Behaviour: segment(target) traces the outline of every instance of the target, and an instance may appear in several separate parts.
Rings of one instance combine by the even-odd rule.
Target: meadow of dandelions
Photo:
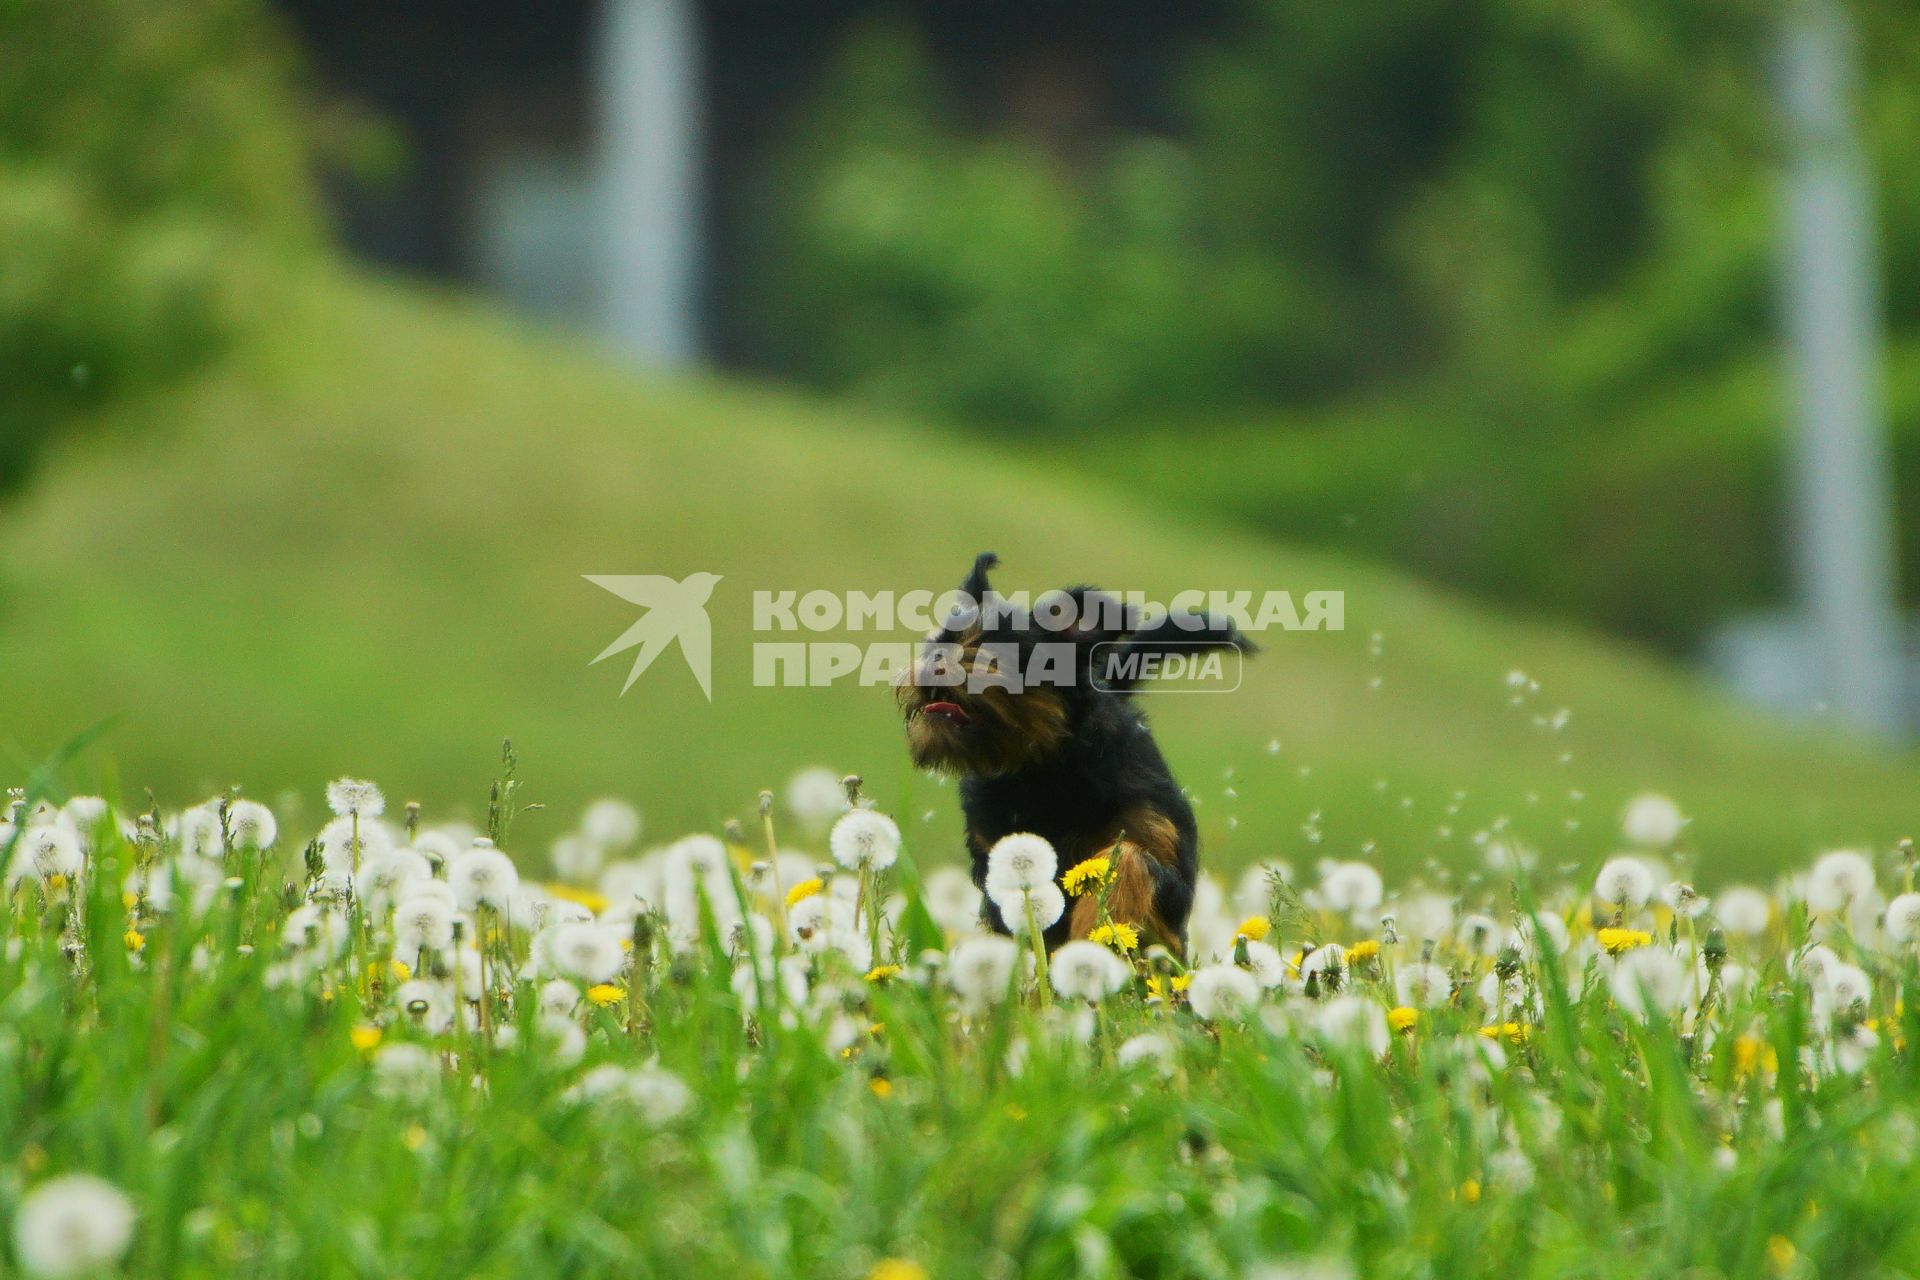
[[[1909,1052],[1920,917],[1912,847],[1828,851],[1767,884],[1692,885],[1685,817],[1671,799],[1643,795],[1622,814],[1620,851],[1576,877],[1542,875],[1534,852],[1503,842],[1476,873],[1390,882],[1364,858],[1265,862],[1201,884],[1184,957],[1107,915],[1108,858],[1065,865],[1038,835],[1012,835],[993,848],[983,881],[1014,935],[986,934],[968,870],[916,848],[853,779],[811,769],[722,829],[650,842],[632,805],[604,799],[540,850],[514,844],[518,784],[508,774],[491,793],[484,828],[442,822],[356,778],[325,786],[326,818],[295,830],[265,805],[231,794],[173,812],[16,793],[0,826],[7,891],[0,969],[0,1099],[13,1266],[26,1275],[524,1274],[936,1276],[1101,1275],[1894,1275],[1916,1256],[1920,1075]],[[1047,953],[1036,940],[1082,896],[1101,904],[1093,934]]]

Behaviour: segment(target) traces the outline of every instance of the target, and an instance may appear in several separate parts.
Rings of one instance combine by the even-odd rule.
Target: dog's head
[[[960,590],[963,601],[895,684],[911,755],[917,765],[957,775],[988,776],[1006,773],[1047,758],[1065,743],[1089,700],[1102,696],[1088,678],[1091,646],[1123,637],[1130,628],[1118,601],[1085,587],[1042,597],[1028,614],[1012,610],[990,588],[987,575],[998,561],[991,553],[980,555]]]

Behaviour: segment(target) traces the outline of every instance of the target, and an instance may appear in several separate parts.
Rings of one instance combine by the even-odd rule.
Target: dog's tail
[[[1152,626],[1133,632],[1124,642],[1105,650],[1094,674],[1098,687],[1123,696],[1132,694],[1147,675],[1158,669],[1158,660],[1173,656],[1232,649],[1248,656],[1259,651],[1229,620],[1191,615],[1168,615]]]

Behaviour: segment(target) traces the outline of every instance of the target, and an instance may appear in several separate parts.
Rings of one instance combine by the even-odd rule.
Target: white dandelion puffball
[[[225,852],[221,820],[216,806],[209,804],[187,809],[176,815],[170,823],[171,833],[181,853],[188,856],[217,860],[222,858]]]
[[[1133,975],[1131,967],[1107,947],[1084,939],[1066,942],[1054,952],[1050,960],[1050,979],[1054,988],[1063,998],[1098,1001],[1119,991]]]
[[[1169,1038],[1159,1033],[1148,1032],[1136,1035],[1120,1044],[1116,1050],[1116,1062],[1122,1070],[1138,1066],[1147,1066],[1163,1074],[1171,1073],[1175,1054],[1175,1045]]]
[[[1361,1049],[1373,1057],[1384,1057],[1392,1041],[1385,1010],[1376,999],[1358,995],[1335,996],[1319,1007],[1314,1016],[1315,1030],[1324,1041],[1337,1048]]]
[[[559,925],[551,931],[545,953],[558,971],[590,986],[607,983],[617,976],[624,964],[625,954],[618,937],[612,931],[598,925],[579,923]]]
[[[1666,1015],[1675,1011],[1686,994],[1688,979],[1686,968],[1674,954],[1663,947],[1647,946],[1628,951],[1616,961],[1609,977],[1610,991],[1615,1002],[1623,1010],[1643,1020]]]
[[[1344,973],[1347,967],[1346,949],[1338,943],[1329,943],[1307,953],[1299,963],[1299,975],[1303,983],[1310,978],[1318,976],[1324,981],[1334,980]]]
[[[1898,895],[1886,907],[1884,927],[1889,939],[1898,943],[1910,943],[1920,938],[1920,893],[1909,892]]]
[[[622,853],[636,841],[642,830],[641,814],[634,806],[621,799],[609,797],[597,800],[590,804],[583,813],[580,826],[581,835],[610,854]]]
[[[336,816],[379,817],[385,810],[385,799],[379,788],[372,782],[344,777],[329,783],[326,789],[326,800],[329,808]]]
[[[414,894],[401,902],[394,912],[393,927],[396,952],[415,956],[422,950],[443,950],[452,944],[454,927],[454,904],[437,894]]]
[[[318,837],[324,862],[329,870],[350,870],[355,864],[355,842],[357,838],[358,861],[363,862],[391,851],[395,847],[391,832],[381,823],[375,820],[336,816],[323,828]]]
[[[440,1074],[438,1064],[431,1052],[421,1045],[405,1042],[390,1042],[379,1047],[371,1061],[375,1088],[384,1096],[396,1099],[420,1100],[429,1094]]]
[[[1012,939],[997,935],[969,937],[957,944],[950,953],[946,970],[947,982],[962,999],[975,1006],[983,1006],[997,1003],[1006,997],[1021,951]]]
[[[84,868],[84,858],[79,839],[72,829],[63,825],[46,824],[29,827],[20,837],[12,855],[13,860],[6,878],[11,885],[30,875],[50,882],[56,875],[73,881]]]
[[[1839,911],[1875,888],[1875,876],[1872,862],[1862,853],[1852,850],[1837,850],[1824,854],[1816,860],[1807,877],[1806,902],[1811,910],[1819,912]]]
[[[1017,902],[1021,890],[1034,890],[1045,884],[1052,884],[1058,869],[1058,857],[1052,845],[1043,837],[1028,833],[1014,833],[1001,838],[989,850],[986,879],[986,891],[998,904],[1003,896],[1010,895]]]
[[[363,867],[357,886],[375,908],[383,910],[409,897],[417,885],[432,879],[431,867],[424,855],[409,847],[393,850],[368,860]]]
[[[835,824],[829,838],[830,851],[837,862],[849,869],[885,870],[897,860],[902,838],[897,824],[885,815],[873,810],[860,809],[849,812]]]
[[[448,879],[454,890],[457,904],[464,910],[472,910],[483,906],[498,910],[506,909],[520,884],[517,870],[507,855],[490,845],[476,845],[453,860],[448,869]]]
[[[1595,879],[1595,896],[1605,903],[1634,910],[1644,907],[1651,898],[1655,889],[1655,877],[1650,867],[1639,859],[1629,855],[1619,855],[1608,860],[1601,868]]]
[[[556,876],[563,882],[577,884],[589,882],[600,873],[605,864],[606,849],[582,834],[570,834],[559,837],[549,847],[549,858]]]
[[[1713,915],[1726,932],[1739,936],[1752,938],[1764,934],[1769,926],[1772,910],[1771,900],[1765,892],[1750,886],[1738,885],[1729,887],[1720,893],[1713,903]]]
[[[1288,968],[1280,951],[1269,943],[1249,940],[1245,944],[1247,967],[1262,988],[1272,990],[1284,985],[1288,976]]]
[[[1030,897],[1033,925],[1044,932],[1061,918],[1066,908],[1066,898],[1059,886],[1050,880],[1033,890],[1014,894],[1010,900],[994,899],[1004,922],[1012,933],[1023,936],[1027,931],[1029,922],[1027,902]]]
[[[56,1277],[95,1275],[115,1266],[129,1248],[135,1221],[135,1208],[126,1194],[109,1182],[89,1174],[68,1174],[51,1179],[33,1188],[20,1201],[15,1214],[14,1235],[17,1255],[24,1270],[33,1276]]]
[[[1451,995],[1451,980],[1447,971],[1434,963],[1415,962],[1401,967],[1394,975],[1395,993],[1400,1004],[1417,1008],[1430,1008],[1445,1003]]]
[[[1239,1021],[1252,1012],[1259,1002],[1259,986],[1253,975],[1245,970],[1231,964],[1214,964],[1194,970],[1187,992],[1188,1003],[1196,1015],[1208,1022]]]
[[[1335,861],[1324,868],[1319,891],[1321,899],[1329,910],[1345,914],[1372,911],[1383,901],[1383,882],[1379,872],[1369,864],[1356,861]]]
[[[632,1105],[649,1127],[664,1127],[692,1110],[694,1094],[677,1074],[655,1064],[629,1068],[616,1064],[606,1064],[589,1070],[568,1095],[579,1100],[623,1102]]]
[[[537,1009],[544,1016],[570,1016],[578,1009],[581,999],[581,994],[577,986],[563,979],[556,978],[545,983],[540,987],[537,996]]]
[[[823,830],[837,817],[849,809],[846,792],[839,775],[824,767],[811,767],[803,770],[793,776],[786,787],[786,804],[803,829],[813,832]]]
[[[239,849],[267,850],[274,846],[278,833],[277,822],[271,810],[261,803],[241,799],[231,806],[228,816],[228,825],[233,845]]]
[[[1648,792],[1633,797],[1624,808],[1621,823],[1622,836],[1630,843],[1644,848],[1667,849],[1677,841],[1684,830],[1687,820],[1673,800],[1663,794]]]
[[[1864,1013],[1872,995],[1872,982],[1868,975],[1856,965],[1838,961],[1827,966],[1813,986],[1813,1009],[1815,1016],[1830,1021],[1849,1013]]]
[[[922,888],[923,904],[936,923],[949,934],[961,934],[978,927],[983,904],[982,894],[972,883],[967,873],[958,867],[944,865],[935,869],[926,876]]]

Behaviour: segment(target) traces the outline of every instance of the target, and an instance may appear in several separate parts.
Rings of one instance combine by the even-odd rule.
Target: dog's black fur
[[[1111,918],[1135,925],[1144,937],[1181,953],[1198,873],[1198,838],[1193,812],[1147,728],[1146,717],[1132,696],[1139,671],[1113,659],[1230,648],[1253,649],[1230,624],[1190,615],[1141,629],[1118,602],[1084,585],[1068,590],[1080,619],[1070,630],[1048,630],[1035,619],[960,617],[950,620],[898,687],[910,749],[916,764],[958,775],[974,882],[984,888],[989,850],[1000,838],[1018,831],[1039,834],[1055,846],[1063,873],[1075,863],[1103,853],[1113,855],[1116,879],[1107,901]],[[1038,645],[1071,643],[1072,678],[1013,689],[949,684],[957,667],[971,671],[985,654],[1027,670]],[[1081,898],[1045,934],[1049,948],[1086,933],[1093,924],[1092,898]],[[989,600],[988,573],[998,561],[991,553],[980,555],[961,589],[973,602]],[[989,927],[1007,933],[1006,923],[989,901],[985,909]]]

